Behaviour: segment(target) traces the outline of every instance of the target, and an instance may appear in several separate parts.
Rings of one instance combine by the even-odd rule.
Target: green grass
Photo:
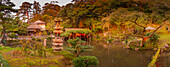
[[[8,65],[7,59],[6,61],[0,53],[0,58],[1,62],[0,63],[3,63],[3,67],[10,67],[9,63]]]
[[[49,58],[45,58],[33,56],[26,57],[22,56],[18,56],[17,58],[11,57],[13,56],[9,56],[5,58],[9,59],[8,60],[11,66],[14,67],[14,66],[21,67],[23,66],[26,67],[24,66],[29,67],[35,66],[40,67],[44,67],[44,65],[46,65],[55,64],[53,65],[60,67],[58,66],[62,66],[62,65],[58,60],[62,58],[63,57],[57,57]]]
[[[0,52],[6,52],[14,50],[20,50],[22,48],[18,47],[14,48],[5,46],[3,47],[0,46]]]
[[[18,46],[17,48],[5,47],[7,46],[3,47],[0,46],[0,53],[6,52],[14,50],[20,50],[20,48]],[[7,60],[5,60],[3,56],[0,54],[0,58],[1,62],[0,63],[3,63],[3,67],[10,67],[10,66]]]
[[[75,58],[75,55],[67,51],[63,50],[62,52],[58,52],[57,54],[63,55],[65,59],[71,59],[71,60]]]
[[[160,39],[159,37],[160,41],[164,41],[166,43],[170,43],[170,31],[169,33],[167,29],[166,31],[166,26],[161,27],[163,28],[159,28],[161,29],[156,32],[160,37]]]
[[[47,52],[48,56],[47,58],[37,56],[33,56],[29,55],[31,56],[27,56],[17,55],[13,56],[12,53],[13,50],[19,50],[22,48],[18,47],[14,48],[5,46],[3,47],[0,46],[0,59],[3,64],[4,64],[3,67],[10,67],[11,64],[12,67],[16,66],[21,67],[27,67],[36,66],[41,67],[45,65],[51,65],[51,64],[56,66],[57,67],[63,66],[61,65],[63,64],[59,62],[59,59],[61,59],[64,57],[57,55],[57,56],[52,54],[50,51],[52,50],[50,49],[47,50],[50,52]],[[6,61],[7,59],[8,61],[8,62]]]
[[[162,41],[164,43],[170,43],[170,34],[160,34],[159,36],[161,37],[159,38],[161,42]]]

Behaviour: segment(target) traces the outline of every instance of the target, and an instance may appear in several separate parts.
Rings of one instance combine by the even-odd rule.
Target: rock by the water
[[[130,48],[130,46],[126,46],[126,48]]]
[[[169,48],[169,45],[167,44],[165,44],[165,48]]]
[[[139,48],[135,48],[136,51],[140,49]]]

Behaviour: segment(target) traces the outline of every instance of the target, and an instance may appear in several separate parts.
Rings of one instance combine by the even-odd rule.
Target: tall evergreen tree
[[[31,15],[32,9],[32,4],[28,2],[23,2],[22,5],[21,5],[19,10],[18,11],[17,16],[22,17],[23,17],[23,20],[26,15],[27,19],[26,17],[27,20],[27,23],[29,23],[30,13]]]
[[[45,15],[46,14],[50,16],[53,16],[53,18],[58,16],[58,12],[60,11],[60,6],[57,4],[55,4],[59,2],[51,1],[51,3],[45,3],[44,7],[43,5],[43,10],[42,14]]]
[[[5,45],[6,45],[5,39],[6,35],[5,36],[6,30],[6,26],[9,22],[10,24],[12,19],[10,16],[11,13],[14,12],[18,12],[16,11],[18,10],[11,8],[15,6],[15,4],[9,0],[0,0],[0,13],[1,11],[0,16],[0,21],[1,19],[0,24],[1,24],[3,28],[2,35],[3,35],[2,38],[1,42]]]

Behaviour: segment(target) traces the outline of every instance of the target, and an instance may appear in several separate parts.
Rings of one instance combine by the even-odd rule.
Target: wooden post
[[[44,49],[46,49],[46,43],[47,39],[44,39]]]
[[[1,67],[3,67],[3,63],[1,63]]]

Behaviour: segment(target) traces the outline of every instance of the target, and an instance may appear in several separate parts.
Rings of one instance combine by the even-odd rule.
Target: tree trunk
[[[28,18],[27,22],[29,25],[29,15],[27,11],[27,18]]]
[[[5,33],[6,29],[5,26],[3,26],[2,37],[1,43],[4,45],[6,45],[5,40],[6,40],[6,36]]]
[[[108,32],[110,29],[110,27],[108,23]]]

